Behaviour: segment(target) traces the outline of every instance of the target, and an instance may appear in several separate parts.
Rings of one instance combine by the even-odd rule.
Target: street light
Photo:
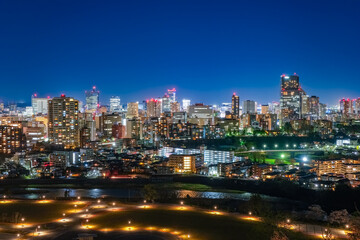
[[[307,162],[308,160],[309,159],[305,156],[302,158],[303,162]]]
[[[251,215],[252,215],[252,212],[250,210],[248,214]]]
[[[281,158],[284,158],[285,156],[285,154],[281,154]]]
[[[63,215],[64,218],[66,214],[65,213],[61,214]]]
[[[289,144],[286,144],[286,148],[290,147],[289,146]]]
[[[113,202],[112,205],[115,206],[115,202]]]
[[[182,201],[179,203],[182,205],[185,203]]]
[[[214,206],[214,209],[217,210],[217,206]]]
[[[82,198],[79,196],[76,198],[79,200]]]
[[[275,148],[279,147],[278,146],[278,144],[275,144]]]

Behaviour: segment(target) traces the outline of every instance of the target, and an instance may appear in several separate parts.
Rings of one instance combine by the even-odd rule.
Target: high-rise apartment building
[[[56,97],[48,101],[48,131],[49,142],[53,144],[62,145],[66,148],[74,148],[78,147],[80,143],[79,136],[79,117],[78,119],[79,104],[78,100],[71,97],[66,97],[65,95],[61,95],[61,97]]]
[[[294,74],[289,76],[284,74],[281,77],[281,89],[280,108],[281,110],[280,115],[280,119],[282,124],[288,122],[292,120],[296,120],[301,118],[301,107],[302,105],[301,96],[305,94],[300,87],[299,76]]]
[[[348,98],[349,99],[344,99],[344,98],[340,100],[340,111],[343,116],[348,117],[353,113],[353,101]]]
[[[118,112],[116,113],[121,112],[121,106],[120,97],[116,96],[114,96],[110,98],[110,111],[111,113]]]
[[[26,145],[25,135],[23,134],[22,127],[20,126],[5,125],[1,125],[0,128],[0,153],[7,154],[12,154],[16,152],[24,149]]]
[[[360,114],[360,98],[355,99],[353,100],[354,104],[354,113],[358,115]]]
[[[232,98],[231,110],[231,114],[234,116],[232,117],[239,118],[240,114],[240,107],[239,96],[236,95],[236,93],[233,93]]]
[[[309,99],[309,103],[310,109],[309,113],[314,117],[318,117],[320,114],[320,106],[319,97],[315,96],[311,96]]]
[[[149,99],[151,100],[147,100],[147,117],[160,117],[161,113],[161,101],[160,101],[157,99]]]
[[[90,91],[85,91],[86,99],[86,109],[89,110],[96,110],[98,109],[100,105],[99,104],[99,93],[100,93],[96,88],[96,86],[93,86],[93,89]]]
[[[136,117],[140,116],[139,115],[139,107],[138,102],[129,102],[127,105],[127,111],[126,118],[130,119]]]

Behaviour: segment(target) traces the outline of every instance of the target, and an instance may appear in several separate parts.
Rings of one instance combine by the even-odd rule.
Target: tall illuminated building
[[[33,112],[35,115],[42,114],[47,114],[48,112],[48,99],[50,98],[39,98],[38,99],[37,94],[33,94],[31,100],[31,101]]]
[[[161,113],[161,101],[160,101],[156,99],[149,99],[151,100],[147,100],[147,117],[160,117]]]
[[[162,98],[162,112],[171,112],[171,104],[174,102],[176,101],[171,101],[171,99],[169,95],[167,94],[165,94]]]
[[[352,100],[343,98],[343,99],[340,100],[340,111],[343,116],[348,117],[353,113],[353,102]]]
[[[0,153],[7,154],[12,154],[18,151],[23,150],[26,146],[26,140],[25,135],[21,126],[15,125],[1,125],[0,128]]]
[[[168,97],[169,95],[170,101],[171,102],[175,102],[176,100],[176,89],[174,88],[172,89],[168,89],[167,92]]]
[[[172,102],[171,105],[171,113],[178,112],[180,112],[180,103],[178,102]]]
[[[71,148],[75,148],[80,145],[79,132],[79,119],[78,115],[79,107],[79,101],[71,97],[66,97],[65,95],[61,95],[61,97],[56,97],[48,101],[48,132],[49,142],[53,144],[61,145],[68,149]]]
[[[296,120],[301,119],[301,108],[302,104],[301,97],[304,93],[300,87],[299,79],[299,75],[287,75],[283,74],[281,77],[281,86],[280,109],[280,116],[281,124],[288,122],[292,120]]]
[[[94,85],[91,91],[85,91],[86,99],[86,109],[89,110],[97,110],[99,106],[99,94],[100,92],[96,89],[96,85],[95,87]]]
[[[191,104],[191,100],[187,99],[183,99],[182,102],[182,109],[183,111],[188,112],[189,108],[189,107]]]
[[[121,112],[121,110],[120,97],[116,96],[114,96],[110,98],[110,112]]]
[[[256,102],[251,100],[246,100],[244,101],[243,102],[243,106],[242,111],[243,109],[243,114],[256,114],[257,110],[256,109]]]
[[[360,98],[355,99],[353,100],[354,104],[354,113],[359,115],[360,113]]]
[[[231,112],[234,117],[239,118],[240,113],[239,96],[236,95],[236,93],[233,93],[232,97],[232,101]]]
[[[309,101],[310,111],[309,111],[312,116],[317,117],[320,115],[320,106],[319,97],[315,96],[311,96],[309,99]]]
[[[127,105],[127,111],[126,118],[130,119],[136,117],[140,116],[139,115],[139,106],[137,102],[129,102]]]

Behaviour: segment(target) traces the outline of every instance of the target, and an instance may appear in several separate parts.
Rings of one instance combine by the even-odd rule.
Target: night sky
[[[240,95],[241,100],[251,99],[263,103],[279,99],[281,73],[297,73],[300,77],[301,84],[308,94],[320,96],[320,102],[335,104],[340,97],[360,98],[360,0],[290,0],[278,1],[262,0],[234,1],[166,0],[162,1],[146,0],[113,1],[45,0],[0,0],[0,100],[30,102],[31,93],[37,92],[39,96],[56,96],[62,93],[84,100],[84,91],[96,85],[101,93],[101,104],[108,104],[108,97],[118,95],[124,102],[162,96],[167,88],[177,87],[179,99],[190,98],[194,102],[212,104],[231,101],[231,96],[234,91]]]

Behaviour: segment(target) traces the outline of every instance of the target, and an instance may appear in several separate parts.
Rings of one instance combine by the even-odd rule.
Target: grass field
[[[26,222],[39,223],[43,223],[53,221],[56,219],[61,218],[62,213],[68,213],[72,209],[74,209],[74,205],[73,202],[67,201],[66,202],[46,200],[42,201],[18,201],[0,201],[0,213],[10,216],[15,212],[19,212],[26,220]],[[78,207],[79,208],[84,204],[79,204]]]
[[[243,191],[238,190],[224,189],[220,189],[214,188],[210,186],[202,184],[184,183],[177,182],[173,183],[166,183],[156,184],[153,186],[160,188],[176,190],[186,190],[202,192],[208,192],[206,191],[213,192],[217,192],[236,193],[243,193]]]
[[[149,209],[137,210],[133,209],[116,212],[110,212],[91,219],[91,223],[97,228],[125,228],[131,226],[135,228],[146,228],[151,227],[162,228],[166,228],[170,231],[178,231],[182,234],[191,234],[191,239],[200,240],[250,240],[256,239],[259,240],[269,240],[273,232],[272,227],[259,222],[243,220],[238,219],[233,216],[215,215],[203,212],[193,211],[166,210],[162,209]],[[290,239],[316,239],[295,232],[291,232],[285,231]],[[131,221],[131,225],[128,226],[128,221]]]

